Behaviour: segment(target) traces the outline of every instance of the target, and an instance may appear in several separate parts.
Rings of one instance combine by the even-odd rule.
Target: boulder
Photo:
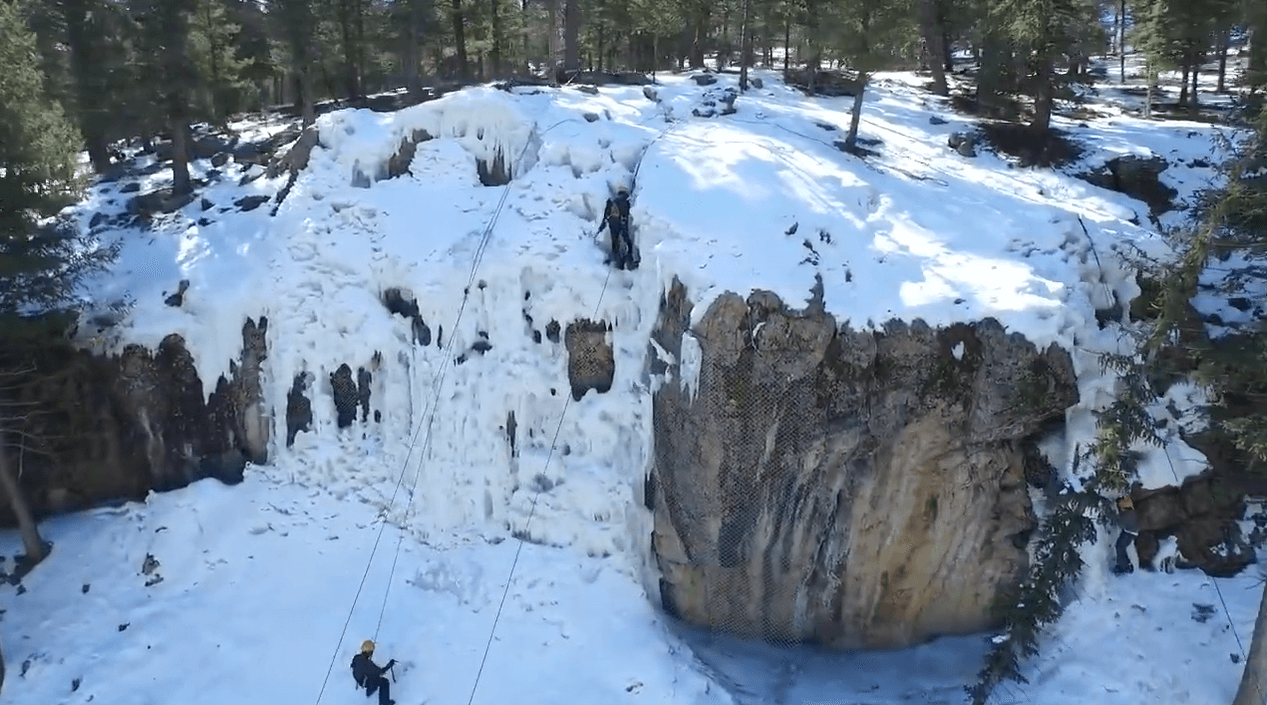
[[[1096,170],[1078,175],[1082,179],[1100,187],[1119,192],[1141,201],[1148,205],[1153,215],[1158,215],[1174,208],[1173,201],[1178,192],[1160,181],[1160,176],[1169,166],[1168,162],[1160,156],[1148,156],[1126,155],[1109,160],[1105,165]]]
[[[591,389],[603,394],[611,389],[615,368],[614,352],[608,333],[610,327],[603,321],[578,320],[568,325],[563,339],[568,353],[568,376],[573,399],[578,401]]]

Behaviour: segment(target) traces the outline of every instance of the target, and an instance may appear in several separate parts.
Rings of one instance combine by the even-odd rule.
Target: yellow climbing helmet
[[[375,648],[375,643],[371,640],[365,640],[361,646],[361,653],[366,654],[374,653]]]

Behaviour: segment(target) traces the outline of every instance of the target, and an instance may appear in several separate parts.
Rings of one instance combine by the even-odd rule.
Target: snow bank
[[[23,581],[22,595],[6,582],[0,589],[6,617],[0,625],[8,666],[3,702],[21,705],[74,702],[206,705],[231,702],[346,703],[366,701],[354,692],[348,664],[363,638],[374,638],[380,646],[375,660],[398,659],[392,697],[402,703],[467,701],[479,675],[475,702],[518,702],[547,705],[579,698],[582,702],[614,702],[631,697],[728,705],[735,702],[701,673],[652,607],[614,563],[528,545],[517,558],[514,541],[443,550],[406,541],[397,557],[395,531],[384,535],[374,560],[366,566],[378,532],[373,511],[252,472],[241,487],[228,488],[212,479],[121,507],[45,522],[44,535],[57,546],[49,558]],[[2,552],[12,556],[20,543],[14,533],[0,536]],[[481,660],[500,606],[500,618],[486,663]],[[515,579],[503,606],[500,599],[514,561]],[[142,574],[148,555],[158,564]]]

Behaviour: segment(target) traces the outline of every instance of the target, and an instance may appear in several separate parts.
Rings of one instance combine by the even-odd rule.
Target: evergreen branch
[[[1041,634],[1059,619],[1064,609],[1060,595],[1080,574],[1083,564],[1079,549],[1081,545],[1095,540],[1096,528],[1091,516],[1094,512],[1106,517],[1112,503],[1091,489],[1075,492],[1067,486],[1059,496],[1053,509],[1043,521],[1032,544],[1032,558],[1028,574],[1014,590],[1000,595],[995,605],[996,613],[1004,624],[1003,633],[995,638],[974,684],[964,687],[973,705],[984,705],[996,688],[1006,681],[1029,683],[1020,670],[1021,660],[1037,656]]]

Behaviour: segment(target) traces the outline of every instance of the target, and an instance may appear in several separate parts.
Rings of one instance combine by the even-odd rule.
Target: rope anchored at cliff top
[[[421,456],[425,457],[431,443],[433,424],[443,382],[448,370],[456,335],[450,335],[440,367],[434,377],[428,406],[424,408],[425,424],[421,424],[411,435],[407,453],[391,497],[386,508],[369,557],[316,700],[319,705],[327,686],[341,647],[362,592],[397,495],[402,485],[405,472],[420,434],[426,428]],[[511,184],[507,183],[504,188],[492,215],[482,234],[474,255],[467,283],[453,328],[456,332],[465,311],[470,292],[497,221],[506,203]],[[387,582],[374,635],[376,641],[383,620],[407,524],[411,514],[422,467],[420,458],[411,484],[405,517],[401,521],[397,546]],[[474,682],[468,704],[473,701],[482,675],[496,630],[522,550],[524,541],[521,536]],[[559,435],[571,401],[569,396],[560,415],[543,471],[547,470],[553,457]],[[652,140],[640,156],[633,172],[635,178],[648,149],[675,125],[670,125]],[[609,268],[592,315],[597,315],[612,275]],[[530,526],[542,489],[538,489],[534,494],[524,531]],[[567,122],[579,122],[574,117],[554,122],[542,135]],[[521,161],[532,142],[528,139],[515,162]]]

